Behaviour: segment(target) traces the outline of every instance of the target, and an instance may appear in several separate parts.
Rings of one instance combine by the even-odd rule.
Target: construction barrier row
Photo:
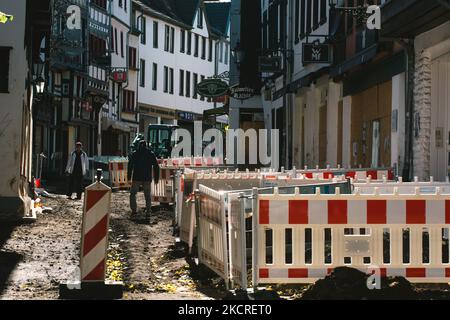
[[[224,165],[223,157],[182,157],[180,158],[175,158],[161,159],[158,161],[161,167],[183,168],[186,167],[209,167],[220,166]]]
[[[376,268],[382,275],[407,277],[410,282],[448,282],[450,278],[448,231],[450,222],[450,195],[441,195],[439,188],[437,194],[391,195],[306,195],[259,195],[255,192],[255,216],[253,228],[255,249],[253,259],[253,281],[254,287],[260,283],[311,283],[325,276],[335,268],[341,266],[347,266],[366,271]]]
[[[346,180],[338,179],[322,180],[300,179],[267,179],[264,175],[259,172],[228,172],[214,173],[190,171],[188,170],[183,173],[178,173],[175,178],[175,185],[181,187],[176,189],[176,193],[175,197],[177,200],[175,206],[176,224],[179,229],[180,240],[188,244],[189,250],[192,248],[193,240],[193,236],[195,233],[195,209],[193,193],[201,184],[214,190],[223,191],[250,190],[254,187],[260,188],[297,186],[306,185],[302,188],[302,192],[307,193],[315,192],[315,187],[322,183],[322,191],[326,193],[330,192],[329,188],[334,186],[333,182],[343,182],[339,185],[342,189],[347,188],[350,194],[350,186]],[[272,189],[266,189],[267,192]],[[313,187],[308,186],[313,185]]]
[[[238,279],[237,283],[242,283],[240,276],[246,262],[244,255],[246,249],[241,246],[246,243],[246,219],[251,217],[251,202],[248,203],[236,204],[237,191],[217,191],[200,183],[199,189],[200,193],[196,196],[196,211],[195,220],[191,219],[190,231],[192,231],[195,223],[197,220],[197,244],[199,261],[224,278],[226,284],[230,278],[230,272],[232,275],[231,280]],[[320,190],[329,192],[342,189],[345,192],[350,193],[350,187],[348,182],[317,185],[305,185],[294,188],[301,190],[305,193],[313,193]],[[273,192],[274,188],[255,188],[261,193],[269,193]],[[295,191],[293,187],[283,187],[277,190],[287,193]],[[251,195],[252,189],[239,191],[239,195]],[[192,237],[192,233],[188,236]],[[192,242],[192,238],[188,239]],[[250,213],[248,216],[246,212]]]
[[[165,168],[160,168],[159,180],[158,183],[152,182],[151,191],[152,201],[155,202],[170,204],[175,202],[175,190],[174,181],[175,169]],[[109,162],[109,170],[110,184],[113,189],[127,189],[131,187],[131,181],[129,181],[127,177],[128,169],[128,161],[123,161],[119,162]]]
[[[401,194],[398,189],[389,194],[344,194],[338,186],[333,194],[323,194],[319,188],[315,194],[306,194],[296,187],[290,195],[277,188],[268,194],[255,187],[250,196],[248,190],[222,192],[200,185],[197,199],[198,239],[199,261],[233,285],[247,288],[247,272],[252,268],[252,285],[272,283],[312,283],[324,277],[337,267],[348,266],[369,273],[374,272],[381,276],[402,276],[413,282],[441,283],[450,281],[450,248],[449,239],[450,217],[450,194],[441,186],[435,186],[434,193],[419,193],[416,185],[413,194]],[[248,218],[253,222],[250,236],[252,240],[250,245],[248,230]]]

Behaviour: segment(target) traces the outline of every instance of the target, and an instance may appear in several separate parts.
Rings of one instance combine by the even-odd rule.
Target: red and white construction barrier
[[[111,189],[100,181],[101,177],[101,170],[97,173],[98,181],[92,184],[85,189],[82,221],[81,238],[81,248],[79,273],[76,274],[77,279],[60,284],[60,298],[67,299],[118,299],[122,298],[123,286],[122,282],[117,282],[105,281],[106,264],[108,243],[109,220],[111,197]]]
[[[105,281],[106,252],[108,245],[108,233],[111,193],[111,189],[107,186],[100,182],[93,184],[86,188],[85,192],[82,229],[81,252],[81,260],[80,265],[82,281]]]
[[[174,203],[175,201],[174,179],[175,169],[167,167],[160,167],[160,178],[158,184],[152,182],[151,192],[152,200],[153,202],[166,203]],[[128,161],[116,161],[109,163],[110,181],[112,189],[129,189],[131,186],[131,181],[129,181],[127,177],[128,171]],[[159,160],[162,162],[166,160]]]
[[[450,194],[442,194],[438,187],[435,194],[383,194],[363,195],[359,194],[313,195],[294,194],[290,195],[255,195],[253,223],[254,242],[253,273],[254,286],[260,283],[311,283],[325,276],[337,267],[348,266],[366,272],[376,271],[382,276],[403,276],[412,282],[437,283],[447,283],[450,279],[449,242],[450,216]]]

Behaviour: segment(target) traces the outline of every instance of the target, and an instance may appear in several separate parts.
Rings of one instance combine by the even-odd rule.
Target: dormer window
[[[203,12],[202,8],[199,8],[198,11],[197,27],[199,28],[203,28]]]

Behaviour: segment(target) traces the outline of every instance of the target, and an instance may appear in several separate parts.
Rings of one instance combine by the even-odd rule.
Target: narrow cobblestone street
[[[107,268],[108,279],[124,281],[125,287],[124,299],[208,299],[219,298],[225,295],[223,283],[210,272],[209,278],[203,273],[200,279],[193,263],[187,263],[184,247],[175,244],[172,234],[172,212],[155,209],[149,223],[139,211],[138,216],[130,221],[130,215],[127,192],[113,193]],[[45,205],[53,208],[52,212],[39,215],[36,222],[17,226],[1,224],[0,233],[0,299],[58,299],[58,283],[72,278],[79,261],[82,200],[67,200],[62,195],[55,199],[45,198]],[[144,203],[143,194],[138,194],[138,204],[142,208]]]

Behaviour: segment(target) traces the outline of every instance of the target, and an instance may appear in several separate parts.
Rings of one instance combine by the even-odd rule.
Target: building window
[[[93,0],[90,2],[97,6],[106,10],[107,8],[107,0]]]
[[[299,35],[300,29],[299,31],[300,23],[300,0],[295,0],[295,28],[294,39],[295,43],[298,43],[299,41]]]
[[[179,78],[179,94],[180,96],[184,96],[184,71],[180,69]]]
[[[346,13],[347,25],[347,33],[350,34],[353,32],[353,27],[354,19],[353,15]],[[352,6],[354,5],[354,1],[353,0],[349,0],[348,2],[348,6]]]
[[[219,47],[219,62],[221,62],[222,64],[223,60],[223,42],[220,42]]]
[[[153,63],[153,67],[152,82],[152,89],[156,91],[157,89],[157,79],[158,71],[157,64],[155,63]]]
[[[135,64],[137,63],[136,59],[137,53],[137,49],[132,47],[129,47],[129,51],[128,62],[129,68],[136,69],[137,65]]]
[[[201,75],[201,81],[202,83],[205,79],[205,76],[203,75]],[[203,101],[205,100],[204,96],[200,95],[200,100]]]
[[[198,78],[198,74],[197,73],[193,73],[193,98],[196,99],[198,98],[197,89]]]
[[[180,32],[180,52],[184,53],[185,52],[186,32],[184,29],[181,29]]]
[[[213,40],[211,39],[209,39],[209,44],[208,61],[212,61],[213,51]]]
[[[125,111],[129,111],[134,112],[135,110],[135,93],[134,91],[126,90],[124,88],[122,96],[123,97],[122,106],[122,110]]]
[[[168,52],[169,51],[170,35],[170,27],[167,25],[165,25],[165,35],[164,46],[164,50]]]
[[[301,0],[300,25],[300,39],[303,39],[305,35],[306,9],[306,0]]]
[[[141,87],[145,87],[145,61],[144,59],[140,59],[140,85]]]
[[[119,0],[119,2],[118,3],[120,8],[123,8],[123,0]]]
[[[146,18],[144,17],[142,17],[141,24],[141,44],[146,44]]]
[[[225,45],[225,51],[224,62],[227,66],[228,62],[229,46],[227,42]]]
[[[155,21],[153,23],[153,48],[158,48],[158,23],[159,22]]]
[[[313,30],[317,29],[319,26],[319,4],[320,4],[318,0],[315,0],[313,4]]]
[[[90,34],[90,44],[89,42],[91,60],[94,60],[101,57],[105,56],[106,52],[106,44],[105,40],[102,39],[97,37],[92,34]]]
[[[198,57],[199,53],[199,35],[197,34],[195,34],[195,40],[194,55],[196,57]]]
[[[124,55],[124,38],[122,30],[120,34],[120,38],[121,44],[120,42],[121,48],[121,56],[123,59]]]
[[[169,93],[172,94],[174,93],[174,70],[175,69],[171,68],[169,70]]]
[[[115,44],[115,50],[117,56],[119,54],[118,49],[118,35],[117,30],[118,29],[114,28],[114,32]]]
[[[320,0],[320,24],[322,24],[326,23],[327,19],[327,1],[325,0]]]
[[[202,37],[202,52],[201,59],[205,60],[206,58],[206,38],[204,37]]]
[[[166,93],[168,93],[169,83],[169,71],[167,66],[164,66],[164,82],[163,91]]]
[[[278,30],[279,32],[278,25],[279,25],[278,18],[278,5],[272,4],[269,9],[268,30],[269,42],[268,47],[272,49],[273,49],[278,46]]]
[[[124,0],[124,11],[127,12],[127,4],[128,0]]]
[[[268,49],[268,19],[267,10],[265,10],[263,14],[263,19],[262,38],[262,46],[264,50]]]
[[[312,18],[311,20],[312,14],[312,0],[307,0],[306,18],[306,32],[307,34],[311,33],[311,28]]]
[[[174,53],[174,48],[175,34],[175,30],[172,26],[171,28],[171,35],[170,48],[170,52],[173,53]]]
[[[9,66],[10,52],[10,48],[8,47],[0,47],[0,62],[1,60],[0,67],[0,93],[8,93],[9,91]]]
[[[190,72],[188,71],[186,71],[186,97],[190,97],[190,80],[191,82],[190,76]]]
[[[192,39],[192,34],[193,33],[189,32],[187,34],[187,54],[190,55],[191,55]]]
[[[115,52],[115,44],[116,42],[114,40],[114,29],[112,26],[111,33],[111,48],[112,52]]]
[[[199,8],[198,11],[198,20],[197,27],[202,29],[203,27],[203,12],[202,8]]]

